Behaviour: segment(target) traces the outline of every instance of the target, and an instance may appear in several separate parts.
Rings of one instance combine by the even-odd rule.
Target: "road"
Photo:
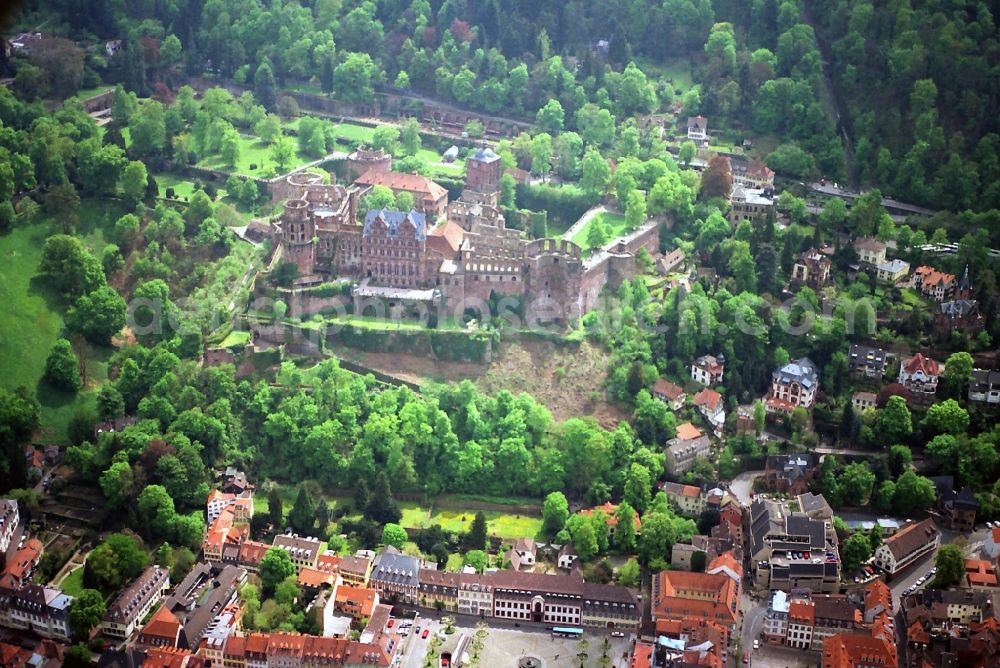
[[[404,668],[421,668],[423,664],[430,641],[442,628],[439,621],[421,616],[419,612],[413,623],[410,633],[404,640],[403,655],[398,665]],[[423,629],[430,629],[427,639],[421,637]],[[403,619],[396,622],[401,624]],[[420,633],[415,629],[421,628]]]
[[[762,605],[744,596],[744,603],[748,606],[743,613],[739,628],[740,639],[744,652],[752,651],[753,643],[754,639],[759,639],[762,632],[764,619],[766,611],[766,604]]]
[[[750,495],[752,488],[752,482],[754,478],[761,476],[764,472],[759,470],[757,471],[746,471],[739,474],[731,481],[729,488],[730,492],[737,498],[742,505],[747,506],[752,502]]]
[[[919,578],[925,576],[931,568],[933,568],[936,555],[936,550],[916,562],[904,571],[902,575],[897,575],[892,581],[888,583],[891,591],[894,610],[899,610],[903,592],[911,586],[914,586]]]

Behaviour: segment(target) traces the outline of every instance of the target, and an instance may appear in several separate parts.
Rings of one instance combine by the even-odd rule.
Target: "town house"
[[[770,413],[791,413],[796,407],[810,408],[814,402],[819,383],[818,373],[815,364],[806,357],[791,361],[779,369],[773,372],[771,391],[765,402],[765,408]]]
[[[912,523],[884,541],[875,552],[872,562],[887,573],[890,577],[902,571],[925,555],[936,551],[940,542],[940,534],[930,519],[926,519],[919,522]]]

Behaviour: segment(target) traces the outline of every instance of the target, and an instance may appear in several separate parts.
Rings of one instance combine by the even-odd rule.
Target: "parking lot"
[[[519,659],[529,656],[539,659],[542,668],[598,668],[606,638],[611,668],[627,668],[632,643],[630,636],[612,637],[608,631],[586,629],[581,640],[553,637],[548,629],[538,626],[514,627],[512,622],[486,620],[489,628],[480,662],[485,668],[517,668]],[[401,668],[421,668],[434,635],[445,630],[439,618],[419,615],[414,619],[404,642],[401,656],[397,665]],[[475,631],[475,624],[472,618],[458,618],[455,624],[455,635],[467,634],[471,638]],[[429,631],[427,639],[422,637],[424,628]],[[401,619],[396,619],[395,626],[405,622]],[[581,663],[581,653],[587,654]]]
[[[776,646],[761,644],[760,649],[749,651],[751,660],[748,668],[815,668],[821,664],[821,655],[817,652],[809,652],[782,646]]]
[[[491,628],[485,644],[481,665],[490,668],[516,668],[519,659],[524,656],[532,656],[541,660],[542,668],[576,668],[581,665],[580,653],[586,653],[586,658],[581,662],[585,667],[597,666],[602,654],[602,644],[606,638],[609,642],[608,654],[614,667],[621,668],[628,665],[628,655],[631,645],[629,638],[615,638],[601,632],[586,630],[582,639],[554,638],[548,630],[538,628],[519,629]]]

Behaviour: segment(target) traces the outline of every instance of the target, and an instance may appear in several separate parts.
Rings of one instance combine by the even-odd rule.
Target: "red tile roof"
[[[333,573],[339,572],[342,564],[342,558],[336,554],[330,553],[322,553],[317,559],[316,569],[322,571]]]
[[[26,665],[32,654],[30,650],[6,643],[0,643],[0,666],[6,667],[20,667]]]
[[[685,395],[684,390],[679,386],[671,382],[661,378],[656,381],[653,388],[654,394],[666,396],[669,400],[673,401]]]
[[[144,638],[148,640],[153,638],[167,640],[171,646],[176,646],[182,626],[178,618],[166,606],[161,606],[153,615],[140,634],[140,638]]]
[[[991,587],[997,586],[998,582],[996,568],[993,562],[985,560],[971,559],[966,559],[965,564],[966,576],[970,586]]]
[[[338,609],[343,608],[364,617],[370,617],[375,605],[377,604],[377,593],[374,589],[362,587],[356,587],[348,585],[342,585],[337,588],[335,601],[335,605]]]
[[[933,539],[938,532],[930,518],[921,521],[910,524],[892,536],[885,540],[884,544],[898,561],[920,549]]]
[[[743,575],[743,569],[741,564],[733,555],[731,551],[727,551],[718,555],[710,561],[706,569],[707,573],[718,569],[727,568],[741,578]]]
[[[141,668],[200,668],[206,664],[201,657],[193,655],[190,650],[174,648],[152,648],[147,654],[145,659],[141,665]]]
[[[696,407],[705,406],[713,413],[720,409],[722,398],[721,394],[709,388],[705,388],[698,392],[693,398],[693,402]]]
[[[907,374],[913,374],[919,371],[923,371],[925,375],[932,376],[938,376],[940,371],[938,362],[933,359],[926,357],[919,352],[905,364],[904,369]]]
[[[332,585],[336,579],[336,575],[332,572],[319,570],[314,568],[304,567],[298,572],[298,583],[303,586],[316,589],[324,585]]]
[[[873,610],[880,606],[884,610],[892,612],[892,605],[891,590],[882,579],[877,579],[865,586],[865,610]]]
[[[797,600],[793,600],[789,605],[789,611],[788,616],[789,622],[795,622],[808,625],[814,625],[815,621],[815,606],[811,601]]]
[[[458,252],[464,237],[464,229],[459,225],[451,220],[437,226],[427,234],[426,241],[427,246],[439,252],[447,258],[453,258]]]
[[[774,172],[762,162],[755,160],[750,160],[747,169],[747,175],[752,177],[767,180],[774,178]]]
[[[934,286],[940,284],[946,284],[955,282],[956,278],[954,275],[938,271],[934,267],[926,266],[921,266],[916,269],[915,274],[922,278],[922,286]]]
[[[844,634],[832,636],[824,640],[823,647],[823,668],[853,668],[857,665],[876,665],[886,668],[898,668],[898,662],[895,645],[889,640],[858,634]]]
[[[587,516],[591,516],[598,511],[603,511],[607,517],[606,523],[608,527],[613,528],[617,526],[617,518],[616,513],[618,509],[618,505],[607,502],[603,505],[588,509],[582,509],[579,514]],[[633,518],[636,532],[641,531],[641,520],[638,513],[634,513]]]
[[[246,541],[240,546],[239,559],[240,564],[254,566],[258,565],[264,555],[271,546],[262,542],[252,541]]]
[[[420,194],[423,200],[433,203],[447,195],[447,190],[430,179],[421,175],[396,172],[384,172],[376,168],[370,170],[358,178],[355,183],[374,186],[381,185],[396,191],[397,190]]]
[[[44,548],[42,542],[34,538],[27,540],[24,546],[18,549],[3,572],[4,580],[9,581],[14,580],[17,584],[14,588],[20,588],[29,574],[37,564]]]
[[[726,573],[713,574],[681,571],[662,571],[654,576],[652,603],[652,615],[654,620],[665,619],[704,619],[727,625],[735,625],[737,604],[736,585]]]
[[[652,658],[655,647],[652,643],[637,641],[634,647],[630,661],[630,668],[650,668],[652,665]]]
[[[703,435],[700,429],[699,429],[690,422],[685,422],[676,427],[677,438],[684,440],[692,440],[700,438]]]

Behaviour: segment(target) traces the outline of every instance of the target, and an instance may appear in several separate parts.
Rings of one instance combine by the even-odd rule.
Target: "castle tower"
[[[315,225],[309,214],[309,203],[303,199],[293,199],[285,202],[281,219],[282,235],[283,257],[286,261],[295,262],[298,267],[300,275],[308,275],[314,272],[316,252],[314,238],[316,234]]]
[[[381,149],[372,149],[362,146],[348,155],[347,162],[347,181],[353,181],[368,172],[373,170],[379,173],[385,173],[392,170],[392,156]]]
[[[484,143],[466,162],[466,178],[465,189],[483,193],[490,193],[499,192],[502,173],[501,158],[490,148]]]

